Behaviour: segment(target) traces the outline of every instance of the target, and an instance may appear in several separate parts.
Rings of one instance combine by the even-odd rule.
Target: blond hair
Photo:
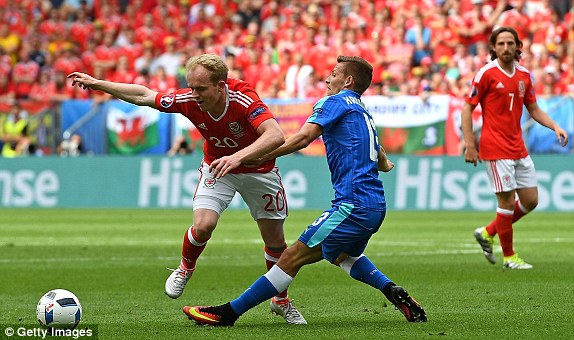
[[[214,54],[203,54],[201,55],[192,57],[188,59],[185,66],[188,73],[196,68],[196,67],[201,66],[208,70],[210,74],[210,79],[214,85],[221,81],[226,81],[228,76],[229,69],[226,65],[221,58]]]

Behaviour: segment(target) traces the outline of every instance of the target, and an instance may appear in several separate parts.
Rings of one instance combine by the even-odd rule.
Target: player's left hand
[[[241,162],[232,156],[225,156],[220,158],[213,161],[210,165],[210,169],[209,169],[212,174],[214,178],[220,178],[224,176],[234,169],[241,165]]]
[[[392,170],[394,167],[394,163],[388,159],[386,160],[386,164],[383,165],[380,170],[384,172],[388,172]]]
[[[555,126],[555,133],[558,139],[558,140],[564,148],[567,145],[568,141],[568,135],[565,130],[564,131],[561,127],[557,126],[556,128]]]

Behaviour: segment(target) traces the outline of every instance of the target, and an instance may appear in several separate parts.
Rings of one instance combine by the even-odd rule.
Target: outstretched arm
[[[568,135],[565,130],[562,129],[553,119],[548,116],[548,114],[539,107],[536,102],[534,102],[527,106],[527,109],[532,118],[540,124],[554,131],[556,135],[558,140],[563,147],[567,145],[568,141]]]
[[[265,156],[264,160],[272,159],[298,151],[306,147],[322,134],[323,132],[322,126],[318,124],[306,122],[301,128],[300,131],[293,135],[288,138],[283,145],[276,149],[272,152]]]
[[[117,83],[94,78],[85,73],[73,72],[67,76],[73,79],[73,85],[77,85],[81,88],[86,89],[88,88],[105,92],[119,99],[141,106],[146,106],[155,107],[155,98],[158,93],[144,86],[136,84]]]
[[[257,166],[269,160],[298,151],[306,147],[323,133],[322,126],[314,123],[306,123],[301,127],[300,131],[286,139],[284,143],[270,152],[257,157],[250,157],[243,160],[243,163],[249,166]]]

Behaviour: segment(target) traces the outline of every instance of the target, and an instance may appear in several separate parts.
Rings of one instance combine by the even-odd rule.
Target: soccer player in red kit
[[[474,232],[474,236],[480,245],[487,260],[494,265],[496,261],[493,251],[494,236],[497,232],[504,255],[503,268],[516,269],[531,269],[532,265],[519,258],[513,247],[513,223],[534,209],[538,203],[538,194],[535,168],[522,139],[521,118],[524,105],[532,118],[540,124],[553,130],[562,146],[567,146],[568,134],[558,125],[538,106],[531,78],[530,72],[518,63],[521,53],[522,44],[515,30],[509,27],[500,27],[491,33],[490,40],[492,61],[480,69],[474,77],[470,91],[462,110],[462,129],[465,146],[465,162],[476,165],[478,161],[484,161],[489,179],[497,198],[496,218],[485,227],[477,228]],[[483,125],[478,150],[472,128],[472,112],[479,103],[482,109]]]
[[[286,247],[283,229],[284,221],[287,215],[287,205],[279,172],[274,160],[270,160],[257,167],[247,167],[241,162],[263,156],[284,143],[284,135],[269,109],[261,100],[249,83],[228,77],[228,68],[220,58],[212,53],[189,58],[186,64],[188,88],[179,89],[172,93],[159,93],[141,85],[118,83],[97,79],[83,73],[74,72],[69,75],[78,86],[106,92],[118,98],[137,105],[149,106],[168,113],[181,113],[193,123],[204,138],[204,158],[200,167],[200,179],[194,195],[193,208],[193,225],[186,230],[182,249],[182,258],[180,264],[166,280],[165,291],[168,296],[175,299],[181,295],[196,266],[196,262],[216,227],[220,215],[228,206],[236,192],[240,193],[250,210],[252,216],[257,222],[264,243],[265,260],[268,270],[275,264]],[[307,324],[305,320],[289,300],[286,289],[273,298],[270,303],[271,311],[280,315],[290,324]]]

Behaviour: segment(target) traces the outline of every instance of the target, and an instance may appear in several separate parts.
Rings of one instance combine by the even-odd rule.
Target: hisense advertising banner
[[[7,159],[0,159],[0,207],[80,207],[157,208],[191,208],[195,188],[199,179],[198,167],[201,160],[200,155],[169,157],[157,156],[100,156],[69,158],[50,157]],[[497,205],[482,164],[476,167],[466,164],[462,157],[389,155],[396,165],[392,172],[379,174],[384,183],[389,208],[397,210],[467,210],[492,211]],[[333,194],[325,158],[299,155],[281,157],[278,161],[290,209],[325,209],[329,207]],[[539,190],[539,210],[552,211],[574,211],[574,157],[570,155],[532,155],[537,168]],[[237,194],[231,205],[230,209],[246,209],[245,204]]]

